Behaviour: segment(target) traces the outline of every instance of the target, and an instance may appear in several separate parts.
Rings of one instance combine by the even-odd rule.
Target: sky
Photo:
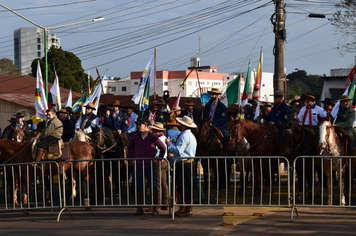
[[[54,27],[104,16],[104,20],[60,28],[49,31],[60,37],[62,50],[71,51],[81,59],[83,68],[92,75],[96,74],[95,70],[96,66],[102,74],[107,69],[107,75],[122,78],[129,75],[131,71],[142,71],[157,46],[157,70],[186,70],[190,65],[190,58],[200,56],[201,66],[218,66],[218,72],[227,73],[247,71],[249,59],[253,68],[257,68],[261,47],[264,53],[263,72],[274,72],[274,58],[273,54],[274,38],[273,29],[270,19],[275,9],[273,1],[259,0],[169,0],[78,0],[74,1],[66,0],[57,1],[41,0],[3,0],[1,3],[38,24],[47,27]],[[354,67],[356,56],[352,53],[342,53],[337,49],[338,45],[349,40],[336,32],[336,28],[326,19],[308,18],[309,13],[325,14],[328,19],[338,9],[334,6],[339,0],[286,0],[286,19],[285,66],[287,74],[297,70],[304,70],[309,74],[330,75],[330,69]],[[0,7],[1,34],[0,39],[0,58],[9,58],[14,60],[13,45],[13,31],[21,27],[33,27],[31,23]]]

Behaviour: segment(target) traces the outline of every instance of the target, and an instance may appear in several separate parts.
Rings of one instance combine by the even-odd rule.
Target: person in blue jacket
[[[211,96],[211,100],[205,105],[204,114],[204,119],[209,119],[210,123],[217,127],[222,133],[224,136],[224,142],[228,142],[230,138],[229,134],[227,130],[227,125],[228,121],[227,116],[227,111],[226,107],[218,98],[220,94],[219,89],[215,88],[212,88],[209,92]],[[202,105],[204,106],[204,102]]]
[[[290,118],[291,112],[291,110],[289,106],[284,102],[283,97],[283,92],[279,90],[278,90],[274,92],[274,104],[272,108],[270,113],[267,114],[265,113],[262,114],[262,118],[269,122],[271,124],[276,124],[278,127],[279,122],[283,124],[288,122]]]
[[[119,100],[114,100],[113,105],[112,103],[113,110],[111,114],[110,115],[112,127],[112,130],[119,133],[119,134],[123,133],[127,134],[128,126],[128,122],[126,114],[122,111],[119,109],[122,107]]]

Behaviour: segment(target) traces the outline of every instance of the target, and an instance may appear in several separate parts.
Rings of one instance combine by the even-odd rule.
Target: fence
[[[356,170],[356,160],[354,156],[299,156],[293,161],[293,168],[300,176],[293,174],[293,204],[291,210],[291,221],[293,221],[293,216],[295,210],[298,217],[299,215],[296,207],[356,207],[352,204],[354,175]],[[298,183],[298,192],[296,187]]]

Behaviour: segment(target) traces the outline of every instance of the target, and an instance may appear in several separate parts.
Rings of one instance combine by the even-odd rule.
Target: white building
[[[37,58],[41,58],[44,57],[44,30],[36,27],[25,27],[14,30],[14,62],[18,69],[20,74],[24,75],[28,75],[31,71],[30,67],[33,60]],[[48,50],[53,46],[60,49],[60,39],[54,34],[48,34],[48,38],[47,43]]]

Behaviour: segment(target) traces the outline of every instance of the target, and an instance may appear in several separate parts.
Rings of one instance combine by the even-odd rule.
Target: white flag
[[[137,104],[139,103],[141,98],[143,95],[145,87],[146,81],[148,79],[150,79],[150,85],[151,87],[154,86],[154,64],[155,60],[154,59],[154,55],[152,55],[143,72],[141,77],[141,81],[139,85],[138,89],[136,93],[132,98],[132,102],[133,100],[135,104]]]
[[[65,107],[72,107],[72,90],[70,89],[67,101]]]
[[[61,109],[61,104],[60,91],[58,78],[57,73],[53,84],[50,90],[51,96],[52,96],[52,100],[53,104],[56,104],[55,108],[57,112],[58,111]]]
[[[38,119],[45,120],[46,118],[46,111],[48,108],[47,102],[44,85],[39,61],[38,62],[36,77],[36,83],[35,102],[35,108],[36,112],[35,117],[32,118],[34,121]]]
[[[257,106],[255,112],[254,120],[258,120],[256,119],[259,117],[260,113],[260,103],[261,102],[257,101]]]
[[[90,103],[90,102],[94,104],[95,108],[93,111],[94,114],[97,114],[97,111],[99,106],[99,102],[102,90],[102,86],[101,79],[99,82],[92,93],[84,104],[83,107]],[[83,115],[85,112],[86,111],[83,111]]]
[[[340,104],[340,99],[333,108],[331,112],[330,113],[334,119],[335,117],[336,119],[339,110]],[[348,95],[348,93],[350,85],[348,85],[348,86],[344,92],[343,95]],[[336,121],[336,120],[337,119],[333,120]]]

